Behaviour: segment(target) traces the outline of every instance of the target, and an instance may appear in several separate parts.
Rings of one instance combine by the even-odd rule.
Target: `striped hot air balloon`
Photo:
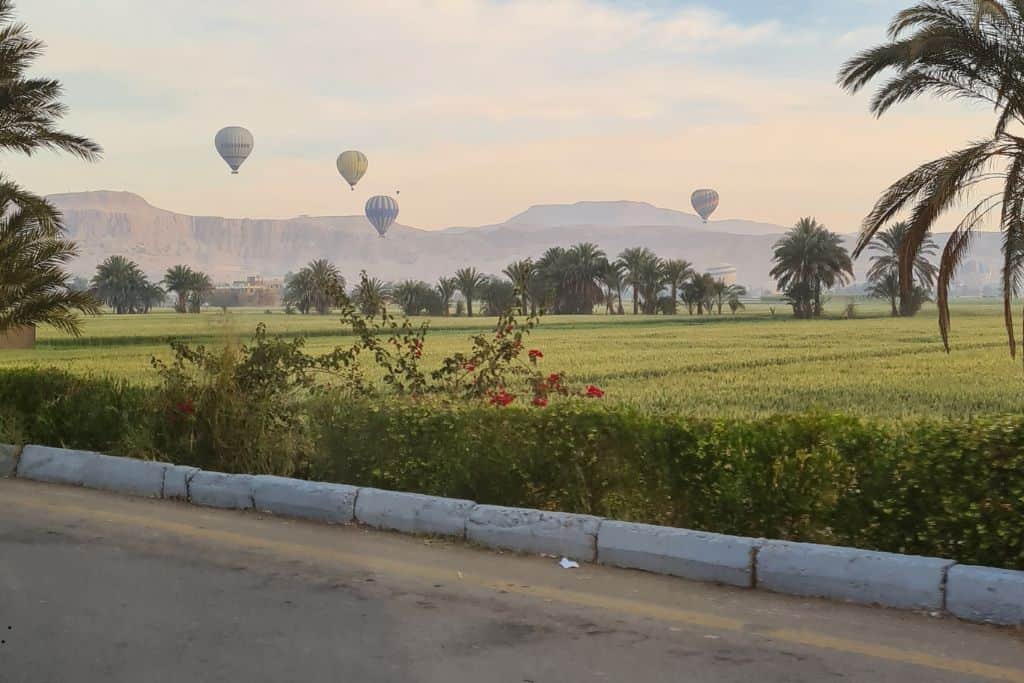
[[[251,132],[243,127],[235,126],[222,128],[215,136],[215,147],[220,155],[232,170],[232,174],[237,174],[239,169],[251,153],[254,147],[254,138]]]
[[[367,200],[365,207],[365,214],[367,218],[376,230],[382,239],[390,227],[396,219],[399,213],[399,207],[397,201],[391,197],[378,195]]]
[[[353,191],[356,185],[366,172],[368,167],[368,159],[362,152],[352,150],[341,153],[337,160],[337,167],[339,172],[342,176],[349,184]]]
[[[719,205],[720,199],[718,192],[712,189],[697,189],[691,196],[691,203],[694,209],[701,217],[706,224],[709,218],[715,212]]]

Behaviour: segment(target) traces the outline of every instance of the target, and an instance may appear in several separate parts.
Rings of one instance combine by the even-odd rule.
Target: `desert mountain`
[[[170,266],[181,262],[207,271],[220,282],[255,274],[281,276],[316,258],[330,258],[350,280],[363,268],[385,280],[414,278],[432,281],[468,264],[495,275],[514,259],[539,256],[546,248],[584,241],[594,242],[612,256],[632,246],[647,246],[664,258],[685,258],[704,270],[727,262],[737,268],[740,282],[754,288],[768,287],[771,247],[786,227],[741,220],[703,222],[694,215],[637,202],[581,202],[576,204],[535,206],[501,224],[430,231],[397,224],[382,241],[362,216],[314,217],[302,216],[289,219],[245,219],[184,215],[153,206],[133,193],[104,191],[54,195],[49,198],[63,211],[70,236],[79,243],[81,254],[73,269],[79,274],[91,275],[96,265],[111,254],[123,254],[135,260],[148,274],[158,277]],[[998,254],[998,239],[977,242],[978,270],[991,271],[990,261]],[[858,263],[858,275],[863,274],[864,264]]]

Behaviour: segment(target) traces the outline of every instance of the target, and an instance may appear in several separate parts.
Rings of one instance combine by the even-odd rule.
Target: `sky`
[[[499,223],[533,204],[632,199],[686,211],[693,188],[717,187],[723,200],[716,218],[741,218],[787,225],[811,214],[838,232],[854,232],[882,189],[911,168],[989,132],[991,113],[962,104],[925,100],[905,106],[877,121],[868,111],[868,93],[850,97],[835,85],[835,73],[846,58],[884,39],[886,22],[910,0],[294,0],[178,0],[162,3],[133,0],[20,0],[17,13],[49,48],[32,73],[61,79],[71,111],[64,126],[104,145],[105,157],[96,165],[51,153],[0,159],[7,173],[38,193],[107,189],[133,191],[160,207],[191,214],[254,217],[357,214],[368,196],[400,191],[401,223],[426,229]],[[225,125],[244,125],[255,133],[256,148],[238,176],[232,176],[213,149],[213,134]],[[369,172],[352,193],[335,171],[335,157],[345,149],[360,149],[370,158]]]

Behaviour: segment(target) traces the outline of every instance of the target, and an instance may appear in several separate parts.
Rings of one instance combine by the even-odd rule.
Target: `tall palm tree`
[[[188,307],[190,312],[196,314],[200,313],[202,306],[214,289],[212,280],[208,274],[198,271],[193,271],[188,284],[189,297],[188,300]]]
[[[832,232],[812,218],[803,218],[774,245],[773,261],[775,265],[770,272],[792,303],[796,317],[807,318],[820,316],[823,290],[852,281],[853,275],[852,261],[839,236]]]
[[[694,272],[691,262],[679,259],[673,259],[664,261],[663,268],[664,274],[669,284],[672,303],[671,308],[673,314],[678,314],[678,289],[693,276]]]
[[[181,313],[187,312],[187,301],[189,293],[189,287],[195,272],[188,266],[179,264],[168,269],[164,275],[163,282],[168,292],[174,293],[177,298],[175,306],[176,312]]]
[[[362,270],[360,282],[353,291],[352,298],[363,314],[367,316],[373,316],[379,314],[386,307],[388,298],[391,292],[387,284],[377,278],[367,276],[366,272]]]
[[[456,291],[458,291],[457,284],[454,278],[441,277],[438,282],[435,288],[441,300],[443,308],[443,315],[446,316],[450,315],[450,303]]]
[[[601,281],[606,291],[606,311],[610,314],[624,315],[624,310],[622,304],[622,290],[625,283],[624,278],[623,266],[618,262],[606,261],[601,276]]]
[[[63,266],[76,255],[75,245],[66,239],[60,213],[46,200],[25,190],[0,174],[0,333],[16,327],[48,323],[64,332],[77,336],[81,331],[80,313],[93,314],[98,313],[98,303],[89,293],[71,289]],[[13,0],[0,0],[0,151],[12,151],[30,155],[44,149],[63,151],[88,160],[98,159],[102,149],[89,139],[64,132],[56,127],[68,110],[61,101],[62,87],[57,80],[28,77],[27,71],[43,52],[43,43],[33,38],[25,25],[15,22]]]
[[[566,252],[566,269],[564,275],[565,293],[569,300],[570,313],[592,314],[594,306],[604,298],[600,283],[601,276],[604,271],[607,260],[606,254],[593,243],[585,242],[571,246]]]
[[[288,306],[292,306],[304,315],[308,313],[312,306],[312,293],[315,287],[311,271],[305,267],[296,272],[285,277],[284,303]]]
[[[53,229],[53,225],[59,225],[60,217],[56,209],[40,198],[26,206],[19,205],[18,199],[25,196],[24,192],[8,183],[0,183],[0,335],[19,327],[48,324],[63,332],[76,336],[81,334],[81,313],[98,314],[98,302],[89,292],[73,288],[65,266],[77,253],[75,246]]]
[[[473,310],[472,306],[474,298],[476,298],[478,290],[484,285],[486,278],[474,268],[463,268],[456,271],[454,278],[456,282],[456,286],[463,296],[466,302],[467,317],[473,317]]]
[[[310,286],[308,294],[310,305],[321,315],[327,315],[332,307],[337,303],[340,293],[344,291],[345,281],[334,264],[325,258],[312,261],[307,267],[310,275],[308,282]]]
[[[63,91],[60,82],[52,79],[27,77],[27,70],[43,53],[45,44],[31,36],[26,26],[14,20],[14,0],[0,0],[0,150],[16,151],[28,155],[44,149],[64,151],[90,161],[98,159],[102,152],[101,147],[89,139],[59,130],[56,124],[67,114],[67,107],[60,101]]]
[[[896,304],[900,299],[898,284],[899,280],[900,260],[903,254],[903,246],[909,233],[909,225],[905,222],[898,222],[885,231],[877,233],[868,249],[878,254],[872,257],[872,264],[867,273],[867,279],[872,286],[880,282],[877,292],[886,292],[891,304],[892,316],[916,314],[921,302],[919,296],[914,297],[916,305],[907,305],[900,301],[899,309]],[[930,261],[938,248],[929,232],[915,253],[912,268],[914,285],[926,291],[930,291],[934,285],[938,268]],[[894,288],[890,285],[894,282],[898,285]]]
[[[633,314],[637,315],[639,311],[639,290],[644,269],[649,266],[649,263],[657,258],[649,249],[641,247],[635,247],[624,250],[619,256],[618,261],[622,265],[627,282],[630,286],[632,291]]]
[[[521,314],[527,314],[530,301],[530,292],[533,285],[533,281],[537,274],[537,268],[532,259],[527,258],[513,262],[502,271],[505,276],[512,282],[520,298],[520,306]]]
[[[685,300],[690,308],[696,307],[696,315],[703,315],[705,311],[711,314],[717,280],[708,273],[693,275],[683,288]]]
[[[144,277],[137,264],[121,255],[114,255],[109,257],[97,266],[96,273],[93,278],[92,284],[94,295],[119,314],[134,312]]]
[[[925,163],[892,184],[865,219],[854,255],[862,253],[882,227],[905,211],[910,213],[898,271],[901,303],[912,301],[914,262],[936,221],[980,184],[1001,184],[1000,190],[972,199],[969,208],[943,248],[937,279],[937,297],[940,332],[947,350],[950,320],[948,299],[950,282],[968,251],[974,230],[991,214],[997,218],[1003,237],[1002,284],[1007,335],[1011,355],[1016,356],[1016,341],[1013,326],[1012,301],[1024,270],[1024,139],[1008,130],[1024,122],[1024,20],[1024,3],[1019,0],[925,0],[897,14],[890,24],[888,40],[855,56],[840,69],[839,84],[853,94],[887,73],[891,74],[876,91],[870,106],[875,116],[881,116],[897,104],[925,95],[974,101],[992,108],[995,120],[991,135],[939,159]]]
[[[644,260],[637,275],[637,285],[639,289],[642,303],[641,310],[644,314],[654,314],[658,312],[659,302],[661,295],[667,282],[663,261],[651,252],[649,257]]]

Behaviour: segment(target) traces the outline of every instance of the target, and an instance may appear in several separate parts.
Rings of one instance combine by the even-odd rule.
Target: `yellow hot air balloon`
[[[342,176],[349,184],[353,191],[356,185],[366,172],[368,167],[368,159],[364,154],[358,151],[349,150],[342,153],[337,160],[337,167],[339,172]]]

